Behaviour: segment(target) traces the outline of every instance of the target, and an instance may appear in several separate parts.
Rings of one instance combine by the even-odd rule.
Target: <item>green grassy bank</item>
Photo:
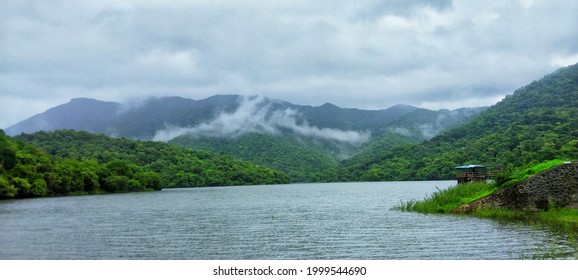
[[[439,190],[422,200],[412,200],[405,202],[400,202],[400,204],[394,207],[395,210],[419,212],[420,213],[448,213],[459,206],[470,202],[488,195],[499,189],[495,185],[479,182],[473,182],[475,183],[462,184]]]
[[[460,206],[491,194],[496,191],[514,184],[523,180],[534,174],[540,173],[565,162],[564,160],[551,160],[536,165],[523,168],[517,171],[502,175],[497,177],[495,183],[478,182],[458,185],[437,191],[422,200],[412,200],[404,202],[400,202],[394,209],[404,211],[411,211],[421,213],[447,213]],[[535,212],[527,211],[517,211],[505,209],[487,209],[474,211],[471,215],[479,217],[506,220],[526,221],[534,223],[549,225],[576,233],[578,233],[578,210],[576,209],[549,207],[548,210]]]

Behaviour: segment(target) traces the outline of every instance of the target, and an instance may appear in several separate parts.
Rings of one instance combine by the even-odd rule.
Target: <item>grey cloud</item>
[[[578,52],[578,35],[575,27],[578,2],[572,0],[498,1],[393,1],[361,0],[336,4],[330,0],[310,1],[281,0],[277,1],[93,1],[1,1],[3,16],[0,25],[0,80],[9,82],[0,84],[0,127],[5,127],[25,117],[22,110],[9,109],[30,99],[50,105],[74,97],[89,97],[114,101],[146,95],[179,95],[196,98],[225,93],[268,96],[301,104],[319,105],[328,102],[344,107],[385,108],[399,103],[451,108],[495,100],[565,64],[576,63]]]
[[[360,18],[366,18],[374,20],[384,15],[398,15],[408,17],[414,13],[416,9],[426,7],[441,11],[452,7],[452,0],[421,0],[411,1],[397,0],[381,1],[377,0],[370,4],[369,4],[366,9],[361,10],[359,14]]]

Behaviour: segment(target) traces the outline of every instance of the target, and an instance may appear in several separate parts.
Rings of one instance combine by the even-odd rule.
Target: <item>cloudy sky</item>
[[[176,95],[200,100],[215,94],[262,95],[304,105],[319,105],[328,102],[344,107],[379,109],[402,103],[433,109],[488,105],[494,104],[516,89],[561,67],[578,62],[578,0],[453,1],[447,0],[356,0],[352,1],[302,0],[249,1],[221,0],[47,0],[0,0],[0,128],[5,128],[19,121],[76,97],[87,97],[110,101],[134,100],[149,96]]]

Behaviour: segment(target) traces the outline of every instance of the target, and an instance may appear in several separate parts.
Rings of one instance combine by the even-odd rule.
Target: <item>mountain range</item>
[[[296,105],[287,102],[255,96],[247,97],[233,95],[215,96],[199,101],[177,97],[153,98],[137,104],[122,104],[85,99],[74,99],[69,103],[58,106],[7,129],[8,134],[31,133],[40,130],[75,129],[115,136],[158,141],[227,154],[284,172],[292,182],[332,181],[425,180],[451,179],[456,165],[479,164],[503,166],[507,171],[553,159],[578,160],[578,63],[558,70],[517,90],[489,108],[432,111],[405,105],[399,105],[383,110],[345,109],[329,104],[316,107]],[[16,137],[24,142],[33,143],[40,137],[44,147],[51,147],[63,141],[53,142],[54,134],[35,134]],[[70,153],[78,155],[81,148],[71,149]]]
[[[317,107],[292,104],[288,102],[256,96],[249,97],[237,95],[216,95],[205,99],[196,100],[179,97],[148,98],[140,102],[122,104],[85,98],[75,98],[68,103],[57,106],[5,129],[6,134],[14,136],[23,133],[33,133],[37,131],[51,131],[63,129],[70,129],[143,140],[158,140],[167,141],[183,133],[199,136],[225,136],[238,135],[247,132],[275,133],[281,131],[288,131],[316,138],[332,139],[343,142],[367,142],[369,134],[374,137],[390,132],[421,140],[429,139],[444,130],[461,123],[483,111],[485,107],[433,111],[406,105],[398,105],[382,110],[369,110],[342,108],[329,103]]]
[[[68,129],[105,134],[109,136],[145,140],[163,141],[192,148],[224,153],[288,173],[294,182],[334,180],[339,162],[371,146],[371,142],[384,143],[392,147],[400,144],[417,143],[429,139],[443,131],[464,123],[485,110],[485,107],[434,111],[406,105],[398,105],[382,110],[369,110],[342,108],[329,103],[318,106],[305,106],[259,96],[216,95],[206,99],[196,100],[179,97],[148,98],[140,102],[123,104],[84,98],[73,99],[68,103],[57,106],[10,127],[4,131],[9,135]]]

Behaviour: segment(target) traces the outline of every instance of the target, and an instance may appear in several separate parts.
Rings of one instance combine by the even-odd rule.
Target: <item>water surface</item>
[[[568,251],[567,242],[548,230],[515,223],[505,223],[463,216],[408,213],[391,210],[401,200],[420,199],[436,190],[453,185],[456,181],[436,181],[432,182],[401,182],[302,184],[263,186],[222,187],[187,189],[168,189],[156,192],[0,201],[0,259],[299,259],[515,259],[528,256],[555,246]]]

